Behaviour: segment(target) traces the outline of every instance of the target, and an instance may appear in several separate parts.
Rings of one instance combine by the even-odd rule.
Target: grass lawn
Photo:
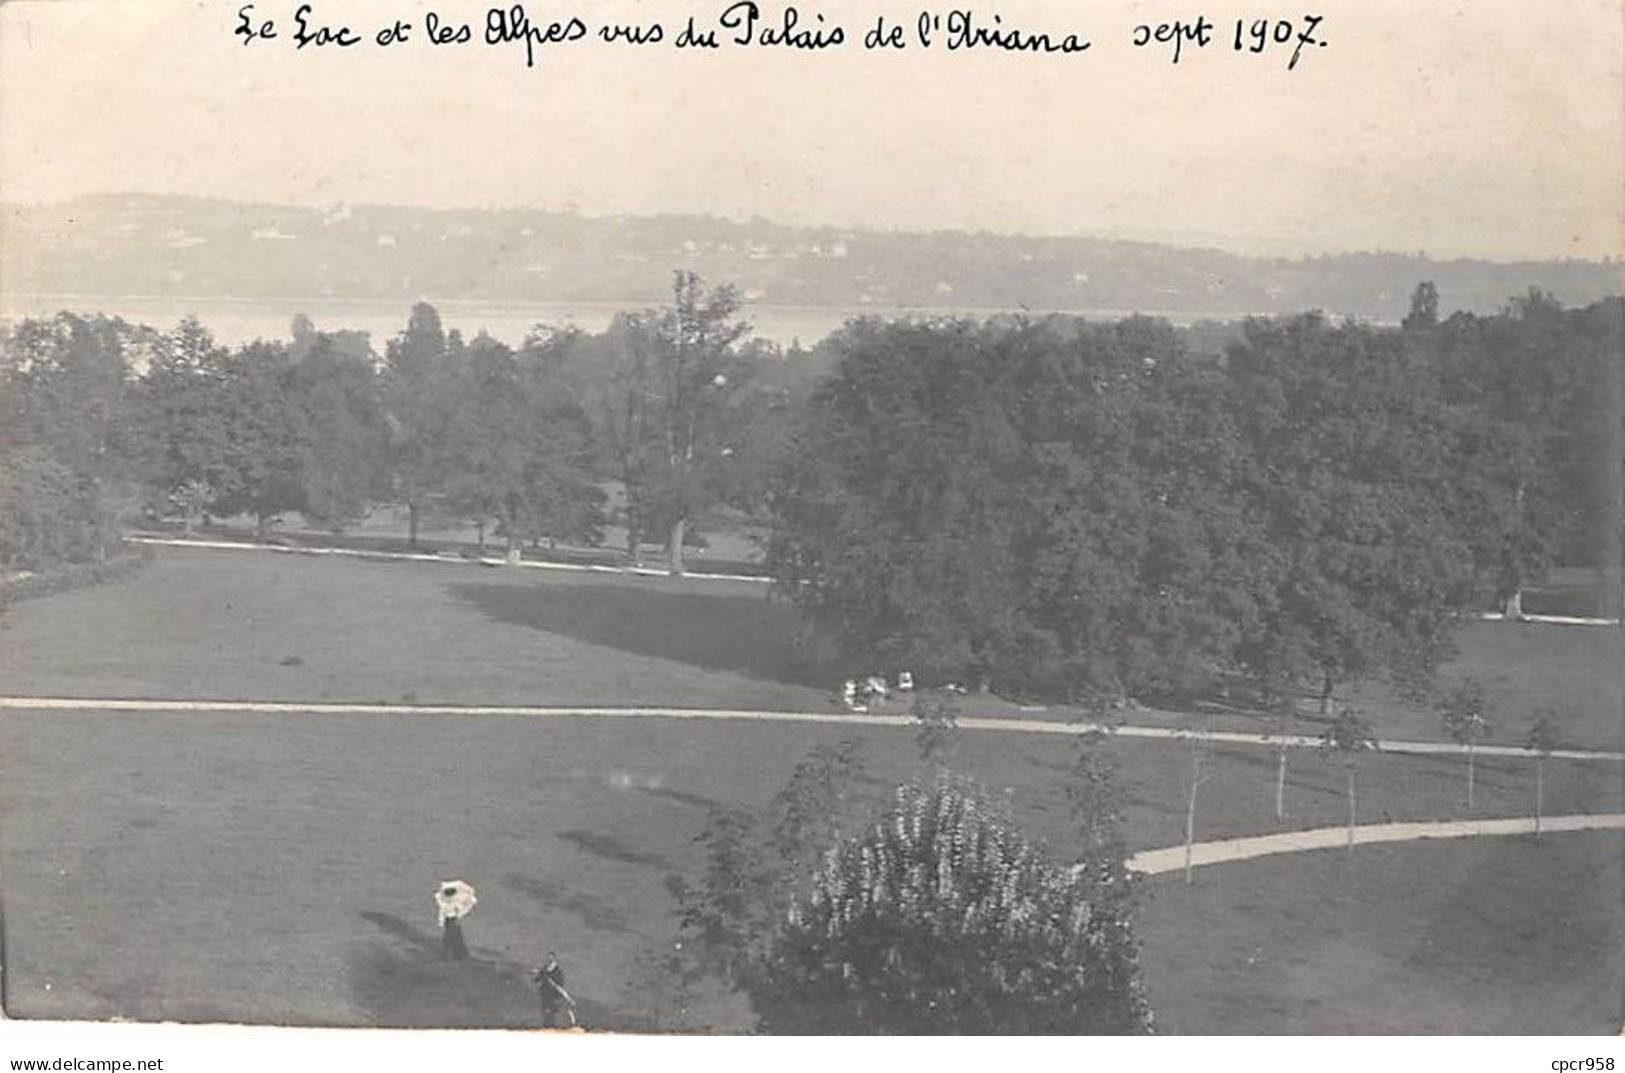
[[[1561,837],[1510,837],[1468,841],[1359,847],[1352,853],[1321,851],[1203,869],[1191,888],[1172,875],[1154,881],[1143,960],[1161,1031],[1201,1034],[1538,1034],[1619,1032],[1625,1003],[1625,833],[1600,832]]]
[[[18,605],[0,617],[0,682],[6,692],[47,695],[386,702],[711,706],[828,711],[839,679],[860,669],[818,663],[797,653],[794,610],[768,598],[762,584],[719,582],[161,547],[153,565],[127,580]],[[1442,671],[1442,680],[1472,675],[1488,685],[1497,740],[1520,744],[1535,707],[1553,706],[1572,745],[1625,748],[1625,630],[1474,622],[1461,631],[1461,656]],[[1372,687],[1338,699],[1359,702],[1383,738],[1439,739],[1444,734],[1437,715]],[[1189,716],[1145,710],[1123,713],[1134,723],[1189,723]],[[1014,704],[974,697],[966,708],[978,714],[1017,714]],[[1265,729],[1244,712],[1216,716],[1219,729]]]
[[[523,970],[557,949],[590,1024],[645,1029],[654,1000],[640,982],[640,959],[671,938],[668,876],[698,871],[696,835],[717,803],[761,813],[808,747],[850,735],[863,741],[876,797],[917,766],[913,737],[901,729],[644,719],[0,712],[0,871],[4,874],[9,1008],[13,1015],[346,1024],[525,1024],[533,1012]],[[166,549],[147,570],[119,582],[16,605],[0,618],[0,692],[81,696],[825,708],[834,671],[795,658],[793,617],[758,586]],[[1530,847],[1516,839],[1359,849],[1352,864],[1333,851],[1202,870],[1194,887],[1159,878],[1144,924],[1148,982],[1165,1028],[1186,1031],[1496,1030],[1516,1023],[1554,1032],[1597,1031],[1607,989],[1550,985],[1556,965],[1593,981],[1599,956],[1617,956],[1621,901],[1617,873],[1588,865],[1620,850],[1613,835],[1558,835]],[[1619,655],[1589,639],[1619,632],[1506,627],[1477,658],[1474,626],[1465,655],[1506,674],[1506,694],[1567,676],[1570,726],[1595,725]],[[964,733],[959,764],[1011,797],[1018,819],[1059,848],[1066,844],[1065,782],[1075,746],[1048,736]],[[1180,743],[1114,740],[1129,804],[1125,834],[1136,849],[1181,841],[1187,752]],[[1461,760],[1391,754],[1368,757],[1360,777],[1363,821],[1462,816]],[[1199,839],[1273,831],[1273,753],[1243,745],[1216,750],[1198,808]],[[1548,769],[1548,812],[1614,811],[1625,807],[1620,764],[1560,761]],[[1316,827],[1343,821],[1342,771],[1305,751],[1290,754],[1289,826]],[[440,963],[430,891],[453,875],[476,884],[481,902],[468,926],[473,963]],[[1531,763],[1494,757],[1479,762],[1479,816],[1529,811]],[[1378,712],[1387,735],[1434,719],[1396,707]],[[1267,971],[1241,970],[1251,943],[1268,950]],[[724,1027],[747,1024],[738,1005],[709,1014]]]
[[[1440,670],[1443,684],[1469,677],[1483,683],[1494,740],[1521,746],[1538,708],[1551,707],[1563,728],[1565,739],[1580,745],[1617,751],[1625,749],[1625,628],[1474,622],[1464,626],[1458,642],[1459,656]],[[1353,690],[1347,698],[1362,707],[1370,720],[1389,736],[1440,737],[1439,716],[1399,701],[1377,689]]]
[[[764,585],[405,562],[368,561],[248,552],[160,548],[153,564],[128,581],[21,604],[0,617],[0,679],[8,693],[102,696],[522,704],[730,705],[769,708],[826,708],[834,674],[797,661],[790,645],[796,622],[785,607],[768,601]]]
[[[166,1018],[343,1024],[523,1024],[531,1011],[521,973],[548,949],[558,950],[592,1024],[642,1028],[654,1001],[640,986],[639,960],[671,936],[667,876],[698,872],[697,835],[713,803],[762,811],[807,747],[839,737],[841,728],[649,720],[49,713],[0,716],[0,797],[10,1011],[17,1016]],[[1169,1026],[1204,1025],[1226,988],[1214,968],[1212,994],[1165,967],[1169,941],[1183,949],[1182,927],[1248,935],[1262,925],[1202,872],[1193,891],[1160,882],[1144,927],[1151,984]],[[1066,750],[1049,738],[977,732],[960,743],[962,765],[996,788],[1010,787],[1018,818],[1056,845],[1064,845]],[[1127,834],[1137,848],[1178,842],[1183,817],[1178,745],[1114,741],[1131,802]],[[1269,754],[1241,749],[1218,753],[1201,803],[1201,838],[1271,829]],[[1450,813],[1461,792],[1457,766],[1426,757],[1376,757],[1363,777],[1369,809],[1403,819]],[[457,876],[476,884],[482,900],[467,929],[477,962],[459,967],[438,963],[430,892],[437,881]],[[1418,884],[1455,888],[1467,874],[1454,847],[1403,857],[1391,896],[1376,876],[1362,895],[1387,914],[1411,913]],[[1619,771],[1609,764],[1553,764],[1553,811],[1618,809]],[[1339,772],[1315,761],[1296,764],[1289,800],[1297,825],[1336,823],[1341,813]],[[914,745],[907,731],[862,730],[876,796],[915,767]],[[1473,939],[1448,954],[1521,981],[1527,951]],[[1522,809],[1528,773],[1498,764],[1484,776],[1486,814]],[[1333,879],[1282,882],[1271,901],[1306,919],[1318,910]],[[1532,1018],[1550,1017],[1553,1032],[1583,1029],[1537,988],[1524,995]],[[1371,917],[1350,924],[1348,945],[1386,953]],[[1259,1018],[1298,1001],[1290,986],[1258,997]],[[1345,1023],[1299,1009],[1297,1028],[1329,1031]],[[1524,861],[1526,886],[1546,881],[1538,861]],[[720,1024],[740,1027],[744,1013],[722,1011]],[[1291,863],[1257,862],[1276,877]],[[1229,1007],[1239,1031],[1250,1012]],[[1213,892],[1199,910],[1180,903]]]

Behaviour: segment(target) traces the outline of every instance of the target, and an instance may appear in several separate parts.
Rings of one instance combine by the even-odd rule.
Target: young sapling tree
[[[1297,727],[1299,715],[1296,703],[1289,697],[1279,697],[1270,706],[1269,731],[1265,736],[1266,741],[1273,740],[1277,756],[1274,803],[1275,816],[1278,822],[1285,821],[1285,789],[1287,772],[1289,741]]]
[[[1210,764],[1212,744],[1210,727],[1203,731],[1188,731],[1185,735],[1189,744],[1190,767],[1188,774],[1187,811],[1185,829],[1185,848],[1184,875],[1187,885],[1192,883],[1194,837],[1196,825],[1196,814],[1199,790],[1210,778]]]
[[[1478,742],[1488,737],[1492,728],[1484,714],[1485,700],[1482,688],[1476,681],[1470,679],[1461,683],[1444,698],[1439,707],[1447,731],[1451,738],[1466,749],[1466,788],[1468,809],[1472,811],[1474,804],[1476,747]]]
[[[1344,766],[1346,774],[1346,789],[1348,806],[1347,851],[1352,853],[1357,815],[1356,775],[1360,760],[1365,751],[1379,749],[1380,745],[1371,726],[1357,716],[1352,708],[1347,708],[1326,728],[1321,737],[1320,748],[1324,757],[1335,760]]]
[[[916,727],[915,740],[921,761],[929,767],[945,767],[950,761],[955,749],[959,710],[953,695],[944,692],[920,693],[913,695],[912,712]]]
[[[1537,717],[1526,738],[1526,747],[1535,754],[1536,770],[1534,795],[1535,811],[1535,836],[1540,837],[1543,817],[1543,787],[1544,765],[1561,743],[1561,731],[1554,714],[1548,708],[1537,711]]]

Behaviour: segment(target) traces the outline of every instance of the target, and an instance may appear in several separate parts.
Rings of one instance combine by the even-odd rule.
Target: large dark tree
[[[0,484],[0,512],[7,513],[0,556],[9,565],[27,564],[33,570],[61,561],[102,557],[118,542],[116,515],[125,501],[124,491],[139,476],[130,392],[131,366],[135,353],[151,345],[151,333],[117,319],[64,313],[47,320],[26,320],[0,334]]]
[[[1138,317],[1114,325],[1075,330],[1061,347],[1041,337],[1035,353],[1013,371],[1026,388],[1018,422],[1040,463],[1023,491],[1033,519],[1029,545],[1016,553],[1032,562],[1028,596],[1033,622],[1060,657],[1061,681],[1074,691],[1182,694],[1201,686],[1227,661],[1238,638],[1257,619],[1255,576],[1263,538],[1238,491],[1246,471],[1219,372],[1210,362],[1188,356],[1167,324]]]
[[[286,390],[300,430],[301,510],[308,520],[336,532],[364,518],[374,502],[389,497],[387,466],[388,430],[372,365],[338,350],[326,335],[320,337],[305,357],[286,372]]]
[[[1579,374],[1572,402],[1569,444],[1563,475],[1567,504],[1575,525],[1568,552],[1572,562],[1594,565],[1600,576],[1599,612],[1608,618],[1625,616],[1625,488],[1625,298],[1613,298],[1569,314],[1580,361]]]
[[[442,488],[445,477],[444,438],[450,418],[447,403],[450,381],[447,337],[435,307],[421,301],[413,307],[406,329],[386,346],[382,389],[390,436],[390,470],[396,497],[407,509],[409,542],[416,547],[421,518],[429,502]]]
[[[223,483],[212,509],[223,515],[246,513],[255,516],[257,537],[269,536],[270,524],[283,513],[302,509],[306,504],[303,468],[308,437],[306,420],[290,387],[292,365],[286,347],[259,341],[236,352],[226,364],[222,395],[227,437]]]
[[[760,364],[737,346],[749,327],[737,318],[740,302],[734,287],[707,287],[695,273],[675,272],[671,307],[621,316],[591,349],[600,353],[601,366],[587,377],[581,399],[596,423],[625,498],[624,517],[629,557],[637,562],[642,541],[651,534],[664,535],[671,572],[682,573],[684,546],[704,512],[725,498],[730,481],[736,480],[737,455],[751,401],[749,385]]]
[[[129,386],[132,380],[131,364],[134,352],[152,345],[151,333],[114,318],[62,313],[47,320],[24,320],[0,336],[0,443],[10,446],[32,445],[47,448],[56,461],[81,478],[106,483],[125,473],[130,444]]]
[[[657,368],[654,383],[657,415],[654,476],[647,488],[648,514],[663,524],[671,572],[681,575],[687,527],[721,496],[719,487],[729,469],[727,449],[738,425],[738,403],[752,370],[752,362],[741,359],[734,346],[750,329],[737,315],[740,303],[733,287],[707,288],[696,273],[681,271],[674,274],[673,303],[661,318]]]
[[[803,608],[813,629],[852,657],[1016,692],[1040,690],[1071,697],[1180,689],[1222,661],[1250,599],[1245,573],[1247,523],[1228,495],[1237,478],[1233,438],[1212,398],[1211,370],[1185,356],[1168,326],[1140,319],[1096,328],[1057,318],[1050,322],[978,325],[965,321],[912,324],[853,323],[837,339],[843,355],[834,378],[811,400],[773,499],[777,529],[769,558],[782,589]]]
[[[597,439],[591,419],[581,402],[569,365],[580,339],[579,332],[537,329],[528,336],[518,358],[531,418],[525,431],[527,448],[524,472],[527,507],[520,529],[532,541],[571,542],[595,545],[602,541],[607,496],[596,480]]]
[[[1237,653],[1242,664],[1276,689],[1304,680],[1317,685],[1324,714],[1337,681],[1389,673],[1404,683],[1422,684],[1449,651],[1457,614],[1470,605],[1472,556],[1456,510],[1459,454],[1435,368],[1402,334],[1353,324],[1333,326],[1315,314],[1283,321],[1252,320],[1226,357],[1230,400],[1248,473],[1243,508],[1264,530],[1254,565],[1256,617],[1248,624]]]
[[[595,539],[600,531],[602,494],[590,480],[591,429],[557,373],[555,346],[567,347],[570,340],[534,336],[521,353],[482,335],[469,346],[466,358],[456,361],[449,387],[450,415],[444,437],[444,487],[450,508],[475,522],[482,535],[492,523],[505,538],[510,557],[516,557],[524,540]]]
[[[1542,578],[1555,563],[1577,518],[1565,495],[1564,473],[1572,465],[1577,441],[1573,412],[1577,388],[1584,379],[1583,348],[1574,331],[1575,320],[1546,295],[1533,290],[1493,318],[1457,314],[1422,340],[1436,349],[1443,391],[1451,406],[1458,451],[1450,462],[1458,526],[1467,543],[1480,597],[1492,597],[1513,619],[1521,615],[1523,589]]]
[[[225,393],[228,354],[195,318],[186,318],[172,331],[156,339],[146,372],[135,388],[134,417],[138,433],[136,440],[142,481],[160,504],[181,510],[186,531],[190,532],[201,514],[227,486],[228,425]]]
[[[769,560],[783,589],[800,605],[815,630],[854,657],[865,654],[936,677],[990,678],[1007,653],[1020,649],[1019,582],[1015,543],[1022,520],[1022,482],[1028,461],[1003,387],[981,351],[978,329],[968,321],[917,326],[859,322],[844,329],[840,371],[812,400],[773,502],[777,522]]]
[[[451,411],[444,440],[445,462],[444,486],[448,508],[476,524],[482,546],[489,526],[496,525],[506,534],[510,549],[518,548],[520,521],[524,512],[525,427],[529,416],[519,364],[510,348],[483,334],[472,342],[464,359],[457,362],[449,386]]]

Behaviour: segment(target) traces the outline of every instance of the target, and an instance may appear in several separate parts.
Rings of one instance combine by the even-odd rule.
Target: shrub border
[[[119,553],[102,562],[74,564],[39,573],[17,580],[0,583],[0,609],[23,600],[47,596],[79,588],[87,587],[127,576],[142,568],[155,557],[150,547],[124,545]]]

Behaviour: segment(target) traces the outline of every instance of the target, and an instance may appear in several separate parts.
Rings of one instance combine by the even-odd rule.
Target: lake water
[[[354,329],[368,332],[375,351],[405,327],[412,302],[404,301],[309,299],[170,298],[139,296],[98,296],[0,293],[0,319],[10,324],[27,317],[47,317],[61,311],[115,315],[159,329],[169,329],[186,315],[195,315],[219,341],[232,347],[259,339],[287,340],[294,315],[304,312],[320,330]],[[639,302],[564,303],[523,303],[467,301],[435,301],[444,325],[470,338],[483,330],[504,343],[517,346],[535,325],[570,326],[593,332],[604,330],[618,311],[646,307]],[[753,325],[756,336],[787,346],[796,340],[809,347],[856,316],[992,315],[1003,310],[865,306],[852,308],[747,304],[742,315]],[[1114,318],[1128,315],[1123,310],[1072,311],[1092,318]],[[1179,324],[1198,319],[1188,314],[1160,314]]]

